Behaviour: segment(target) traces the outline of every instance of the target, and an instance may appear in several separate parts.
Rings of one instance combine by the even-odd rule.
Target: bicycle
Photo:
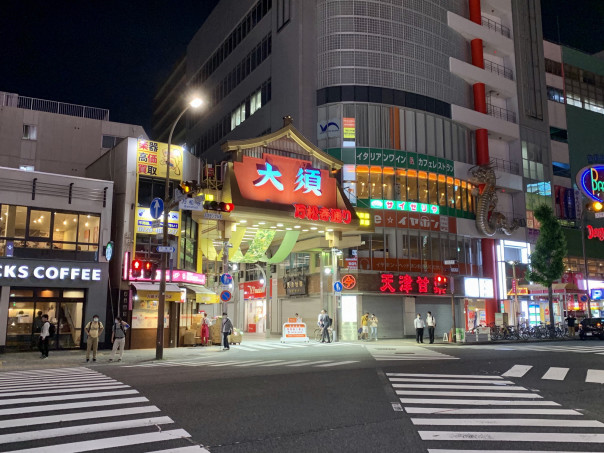
[[[315,329],[314,334],[314,338],[316,342],[321,342],[322,334],[323,329],[319,327]],[[333,329],[330,327],[328,327],[328,337],[330,342],[333,342]]]

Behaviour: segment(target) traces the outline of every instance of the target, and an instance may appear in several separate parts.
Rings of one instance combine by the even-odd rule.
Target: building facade
[[[51,341],[51,349],[80,348],[85,340],[82,332],[85,324],[96,313],[104,324],[113,314],[107,308],[108,261],[111,257],[106,245],[110,242],[113,187],[111,182],[37,172],[25,171],[1,167],[0,175],[0,351],[30,350],[36,339],[36,320],[39,312],[46,314],[55,326],[57,334]]]

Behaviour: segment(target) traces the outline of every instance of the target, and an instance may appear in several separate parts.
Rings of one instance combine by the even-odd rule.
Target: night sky
[[[153,96],[176,62],[185,52],[187,44],[207,17],[218,0],[82,0],[78,1],[2,0],[0,31],[0,91],[17,93],[21,95],[110,109],[110,120],[143,125],[149,134]],[[544,31],[546,39],[558,42],[557,15],[559,19],[561,42],[591,53],[604,49],[604,0],[542,0]]]

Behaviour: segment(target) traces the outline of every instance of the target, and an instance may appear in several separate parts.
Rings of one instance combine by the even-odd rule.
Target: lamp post
[[[587,299],[588,317],[591,318],[592,317],[590,300],[589,279],[589,275],[588,260],[586,252],[585,233],[585,217],[587,209],[587,205],[583,205],[580,218],[580,228],[582,243],[582,251],[584,263],[586,292],[587,294]]]
[[[168,215],[173,206],[173,202],[170,198],[169,188],[170,182],[170,165],[171,143],[173,133],[178,122],[190,107],[195,109],[202,105],[203,101],[196,97],[189,102],[189,103],[177,117],[172,126],[169,134],[166,161],[165,191],[164,196],[163,229],[162,246],[168,246]],[[164,331],[164,316],[166,292],[166,276],[168,265],[169,254],[163,252],[161,262],[161,274],[158,305],[158,316],[156,346],[156,360],[163,360]]]
[[[508,262],[512,267],[512,271],[513,277],[512,284],[512,288],[514,288],[514,303],[513,314],[514,312],[513,321],[513,325],[518,325],[517,315],[519,311],[518,292],[517,294],[518,288],[518,283],[516,277],[516,265],[521,263],[517,261],[510,261]]]

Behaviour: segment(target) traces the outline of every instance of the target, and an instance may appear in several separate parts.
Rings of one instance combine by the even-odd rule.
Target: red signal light
[[[141,275],[142,267],[142,263],[140,260],[136,259],[134,260],[133,260],[131,264],[132,274],[133,277],[140,277]]]
[[[226,212],[230,212],[233,211],[234,207],[234,204],[232,203],[221,202],[220,205],[220,211]]]

